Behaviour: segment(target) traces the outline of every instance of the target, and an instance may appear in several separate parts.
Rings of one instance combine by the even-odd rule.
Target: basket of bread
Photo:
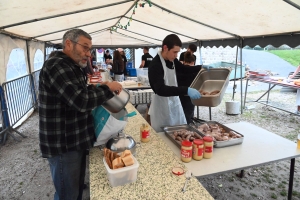
[[[122,152],[118,153],[112,151],[106,148],[105,147],[103,151],[104,155],[103,160],[106,170],[108,179],[111,186],[114,187],[122,185],[129,183],[135,182],[137,178],[137,173],[139,165],[139,164],[136,159],[132,154],[130,150],[126,150]]]

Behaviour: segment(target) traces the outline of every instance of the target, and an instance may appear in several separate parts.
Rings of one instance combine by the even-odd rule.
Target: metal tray
[[[242,136],[241,138],[229,139],[231,140],[223,141],[214,141],[214,146],[215,148],[219,148],[231,146],[240,144],[242,143],[244,139],[244,135],[243,135],[240,133],[227,127],[227,126],[221,124],[215,121],[199,122],[195,122],[195,119],[194,121],[194,125],[191,125],[193,129],[197,130],[201,134],[199,135],[204,136],[205,134],[199,131],[197,129],[196,126],[198,127],[200,125],[205,123],[210,124],[217,124],[218,126],[223,128],[226,132],[233,131],[238,134]]]
[[[202,137],[203,137],[203,134],[201,133],[197,130],[189,125],[185,125],[187,124],[183,125],[169,126],[163,127],[163,131],[164,130],[166,136],[178,147],[181,148],[181,144],[180,142],[175,140],[171,135],[174,131],[183,129],[185,130],[192,131],[198,134]]]
[[[192,99],[192,103],[197,106],[203,106],[214,107],[218,106],[221,102],[224,95],[227,87],[229,83],[229,80],[231,69],[225,68],[213,68],[208,71],[206,70],[202,70],[198,73],[196,77],[190,86],[191,87],[198,90],[202,89],[206,89],[209,93],[210,92],[214,90],[218,90],[220,91],[218,94],[214,95],[206,95],[199,99]]]

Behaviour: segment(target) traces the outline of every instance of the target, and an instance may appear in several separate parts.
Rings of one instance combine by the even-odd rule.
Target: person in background
[[[297,89],[297,94],[296,98],[297,110],[294,112],[299,115],[300,113],[300,89]],[[300,71],[300,64],[296,69],[293,74],[288,77],[288,78],[293,79]]]
[[[187,50],[187,51],[181,53],[180,56],[179,60],[182,64],[184,61],[184,54],[187,52],[191,52],[193,55],[195,59],[195,63],[196,61],[196,56],[194,54],[197,50],[197,46],[194,44],[190,44]]]
[[[104,57],[104,61],[105,63],[107,59],[111,60],[112,58],[111,54],[110,56],[110,51],[107,49],[105,52]]]
[[[188,124],[190,124],[192,122],[191,118],[194,117],[194,111],[195,107],[192,102],[190,97],[185,95],[179,95],[180,101],[183,108],[183,109],[187,123]],[[176,71],[177,80],[178,82],[178,86],[185,86],[189,87],[197,75],[200,70],[198,67],[199,71],[197,71],[197,70],[191,73],[183,73],[179,71]],[[195,58],[191,52],[187,51],[184,55],[184,60],[183,64],[187,66],[194,67],[195,67]]]
[[[113,54],[113,63],[111,71],[114,73],[114,80],[120,82],[124,81],[124,64],[121,54],[118,50],[115,50]]]
[[[141,68],[148,68],[148,67],[153,59],[153,57],[147,52],[149,52],[149,48],[148,47],[144,47],[143,50],[144,55],[142,57],[142,61],[140,67]]]
[[[62,39],[63,51],[58,51],[49,59],[45,61],[39,75],[39,144],[42,156],[48,160],[55,190],[54,199],[82,199],[83,190],[86,165],[86,153],[89,148],[93,147],[95,140],[95,135],[93,122],[92,109],[102,104],[114,96],[113,91],[122,91],[122,86],[117,82],[112,82],[96,87],[92,85],[87,86],[82,69],[86,67],[90,56],[91,56],[92,39],[90,35],[81,29],[73,29],[68,31],[64,34]]]
[[[158,51],[158,53],[153,59],[148,69],[148,73],[150,85],[153,90],[155,94],[153,95],[152,100],[149,111],[151,125],[155,131],[159,132],[163,129],[160,128],[164,126],[169,126],[181,124],[186,124],[185,116],[178,95],[187,95],[193,99],[198,99],[202,97],[198,90],[185,86],[178,86],[177,83],[176,72],[185,73],[195,73],[199,71],[202,66],[189,67],[185,66],[177,60],[177,55],[180,50],[182,43],[178,36],[174,34],[170,34],[163,39],[162,45],[162,49]]]
[[[127,58],[126,58],[124,50],[121,48],[116,49],[120,52],[124,65],[124,69],[123,74],[126,75],[127,75],[126,66],[127,62]]]

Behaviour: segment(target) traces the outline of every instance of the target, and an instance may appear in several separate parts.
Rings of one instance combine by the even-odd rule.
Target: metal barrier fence
[[[19,78],[11,81],[6,82],[2,84],[7,105],[7,111],[9,119],[9,124],[10,126],[14,126],[30,109],[34,107],[35,103],[34,101],[33,90],[32,84],[31,75],[26,75],[24,76]]]
[[[34,94],[34,98],[36,105],[37,108],[38,99],[38,95],[39,83],[39,75],[41,70],[37,70],[39,71],[36,71],[32,73],[31,74],[33,82]]]

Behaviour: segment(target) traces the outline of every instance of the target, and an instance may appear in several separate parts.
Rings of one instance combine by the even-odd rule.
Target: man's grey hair
[[[84,37],[89,39],[92,40],[92,37],[86,32],[80,29],[72,29],[68,31],[64,34],[62,44],[64,50],[65,46],[65,43],[67,39],[68,39],[74,42],[78,42],[78,40],[80,36],[84,36]]]

